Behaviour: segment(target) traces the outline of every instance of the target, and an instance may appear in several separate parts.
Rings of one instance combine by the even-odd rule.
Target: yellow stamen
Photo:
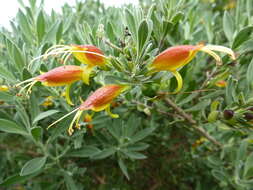
[[[54,55],[58,55],[64,53],[64,54],[67,53],[84,53],[96,55],[102,57],[106,59],[108,59],[110,58],[99,53],[88,51],[76,50],[66,49],[62,49],[64,50],[56,51],[58,50],[54,50],[50,52],[49,52],[46,54],[44,54],[35,58],[28,64],[28,68],[30,68],[30,65],[36,61],[37,60],[43,58],[47,58],[49,56]]]
[[[177,71],[172,71],[174,72],[170,72],[176,77],[177,83],[177,89],[172,93],[174,94],[179,92],[182,88],[183,84],[183,80],[179,72]]]
[[[93,68],[94,67],[90,66],[87,65],[83,70],[83,72],[82,79],[85,84],[89,85],[89,81],[90,75],[93,69]]]
[[[52,126],[56,124],[62,120],[70,115],[78,110],[80,108],[77,108],[75,109],[62,117],[48,126],[47,129],[47,130],[52,127]]]
[[[213,57],[216,61],[217,65],[222,65],[222,61],[219,55],[216,54],[216,53],[209,49],[205,46],[203,47],[199,50],[208,54]]]
[[[70,92],[71,84],[66,86],[65,94],[65,98],[68,104],[73,105],[74,105],[71,100],[70,97]]]
[[[79,110],[74,117],[71,123],[70,124],[69,129],[68,127],[68,132],[70,136],[72,135],[74,131],[73,126],[76,121],[76,125],[77,125],[80,119],[81,115],[83,111],[81,110]]]
[[[107,114],[113,118],[117,118],[120,116],[117,114],[113,114],[110,109],[110,104],[105,110]]]
[[[235,53],[229,48],[223,46],[215,45],[208,45],[204,46],[199,50],[209,54],[210,55],[216,60],[218,65],[221,65],[222,62],[220,56],[218,55],[214,52],[212,51],[216,51],[228,54],[231,58],[231,59],[235,60],[236,58]]]

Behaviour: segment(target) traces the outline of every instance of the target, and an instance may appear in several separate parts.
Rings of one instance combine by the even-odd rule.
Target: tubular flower
[[[214,84],[218,87],[219,87],[223,88],[227,86],[227,82],[224,80],[220,80],[218,81]]]
[[[0,92],[8,92],[9,91],[9,87],[5,85],[0,85]]]
[[[100,49],[93,45],[55,45],[47,50],[44,54],[32,60],[32,62],[28,65],[30,65],[35,61],[42,58],[46,59],[49,56],[56,56],[62,54],[63,64],[66,64],[67,61],[71,55],[72,55],[83,64],[86,64],[86,68],[84,71],[84,81],[88,86],[89,82],[89,78],[90,74],[95,66],[102,66],[106,64],[108,59]]]
[[[158,55],[151,64],[150,66],[151,72],[168,71],[170,72],[176,77],[178,84],[177,88],[175,92],[176,93],[180,91],[182,87],[183,81],[181,76],[177,70],[190,62],[195,56],[197,52],[201,51],[207,53],[213,57],[216,60],[217,64],[221,64],[222,62],[220,57],[213,51],[217,51],[229,54],[233,60],[236,59],[235,56],[234,52],[230,49],[222,46],[212,45],[206,45],[200,44],[202,45],[182,45],[171,47],[167,49]]]
[[[84,81],[84,70],[86,69],[79,66],[69,65],[65,65],[67,66],[61,66],[53,69],[36,77],[29,79],[18,84],[15,86],[19,86],[25,83],[28,83],[20,90],[20,94],[25,88],[28,88],[27,92],[30,92],[31,89],[35,83],[40,82],[45,86],[55,87],[58,86],[67,86],[65,92],[65,96],[67,103],[73,105],[73,103],[71,102],[69,94],[70,94],[70,88],[71,84],[75,82],[75,81],[82,80]]]
[[[74,123],[76,123],[75,127],[79,129],[79,125],[78,123],[80,119],[83,112],[83,111],[87,110],[91,110],[97,112],[105,110],[109,116],[110,115],[112,118],[116,118],[120,117],[116,114],[111,113],[110,109],[110,105],[115,98],[130,87],[125,85],[121,85],[111,84],[110,85],[106,85],[98,89],[93,93],[76,109],[69,113],[50,125],[48,128],[49,128],[63,119],[69,115],[77,111],[77,112],[72,121],[69,127],[68,132],[71,136],[74,131],[73,127]]]
[[[48,98],[47,96],[41,105],[45,107],[48,107],[53,105],[53,97],[52,96],[48,96]]]
[[[84,122],[87,122],[88,123],[87,126],[88,129],[92,129],[93,128],[93,124],[91,124],[92,120],[92,115],[88,114],[85,114],[84,118]]]

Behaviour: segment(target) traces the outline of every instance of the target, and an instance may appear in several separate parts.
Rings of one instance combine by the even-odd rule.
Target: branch
[[[205,137],[211,142],[217,146],[220,147],[222,147],[222,144],[218,142],[218,141],[208,134],[208,132],[204,130],[205,129],[198,127],[196,124],[198,123],[194,120],[193,120],[191,116],[187,114],[184,110],[179,107],[169,98],[164,98],[165,102],[169,105],[180,115],[187,121],[191,124],[191,127]]]

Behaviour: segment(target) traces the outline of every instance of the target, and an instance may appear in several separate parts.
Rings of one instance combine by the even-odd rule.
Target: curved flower
[[[66,64],[67,61],[71,55],[72,55],[83,64],[86,64],[86,68],[84,71],[84,81],[88,86],[89,82],[89,77],[91,72],[95,66],[102,66],[106,64],[108,59],[101,50],[97,47],[93,45],[55,45],[47,50],[44,54],[32,60],[32,61],[29,65],[29,66],[35,61],[39,59],[44,58],[46,59],[47,57],[52,55],[56,56],[62,54],[63,64]]]
[[[8,92],[9,91],[9,87],[6,85],[0,85],[0,92]]]
[[[69,93],[71,84],[79,80],[85,80],[84,78],[85,68],[79,67],[81,66],[69,65],[65,65],[67,66],[63,66],[57,67],[51,70],[36,77],[29,79],[18,84],[15,86],[18,86],[28,82],[20,91],[20,94],[25,88],[29,87],[27,92],[31,92],[30,91],[32,87],[36,82],[40,82],[45,86],[55,87],[58,86],[67,86],[66,89],[66,95],[65,95],[67,103],[73,105],[73,104],[70,99]]]
[[[74,131],[73,127],[74,123],[76,123],[76,127],[79,128],[78,123],[80,119],[83,112],[83,111],[87,110],[91,110],[97,112],[105,110],[109,116],[110,115],[112,118],[116,118],[120,117],[116,114],[111,113],[110,109],[110,105],[115,98],[130,87],[125,85],[109,84],[111,85],[106,85],[98,89],[93,93],[76,109],[69,113],[50,125],[48,128],[49,128],[63,119],[74,112],[78,111],[77,112],[69,127],[68,132],[71,136]]]
[[[178,84],[178,86],[175,92],[176,93],[180,91],[182,87],[183,81],[181,76],[177,70],[190,62],[195,56],[197,52],[201,51],[207,53],[213,57],[217,62],[217,64],[221,64],[221,58],[213,51],[217,51],[229,54],[233,60],[236,59],[235,56],[234,52],[230,49],[222,46],[212,45],[204,45],[200,44],[202,45],[182,45],[171,47],[167,49],[158,55],[151,64],[150,66],[151,72],[168,71],[169,71],[176,77]]]

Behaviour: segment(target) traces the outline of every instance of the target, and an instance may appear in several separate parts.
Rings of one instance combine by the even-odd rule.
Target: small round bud
[[[248,121],[253,120],[253,114],[251,113],[244,113],[244,118]]]
[[[248,107],[250,108],[246,108],[248,109],[246,110],[253,111],[253,107]]]
[[[226,120],[227,120],[231,119],[234,115],[234,111],[232,110],[224,110],[223,115]]]

